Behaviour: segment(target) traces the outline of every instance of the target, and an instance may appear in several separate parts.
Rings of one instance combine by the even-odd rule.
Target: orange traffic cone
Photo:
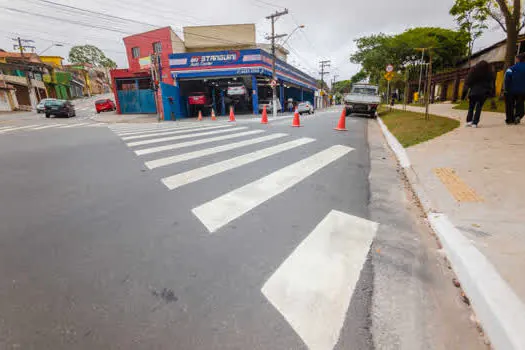
[[[333,130],[343,131],[347,131],[346,126],[346,111],[343,107],[343,110],[340,117],[337,127]]]
[[[234,122],[236,121],[235,118],[233,107],[230,107],[230,111],[229,122]]]
[[[262,124],[268,124],[268,118],[266,105],[264,105],[262,114],[261,123]]]
[[[293,120],[292,127],[301,127],[300,122],[299,112],[296,110],[294,114]]]
[[[199,109],[198,118],[199,119],[197,120],[202,121],[202,113]]]
[[[211,116],[211,120],[214,121],[217,119],[213,108],[212,107]]]

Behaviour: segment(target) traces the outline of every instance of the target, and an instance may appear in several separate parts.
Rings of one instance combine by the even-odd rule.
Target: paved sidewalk
[[[482,112],[480,127],[476,129],[464,127],[466,111],[454,110],[452,104],[434,104],[430,109],[432,114],[446,116],[461,120],[461,127],[434,140],[408,148],[407,152],[417,176],[430,198],[432,204],[436,206],[435,210],[447,214],[454,224],[491,262],[521,300],[525,303],[525,280],[524,276],[525,258],[525,125],[506,126],[504,114],[491,112]],[[423,108],[408,106],[410,111],[424,112]]]

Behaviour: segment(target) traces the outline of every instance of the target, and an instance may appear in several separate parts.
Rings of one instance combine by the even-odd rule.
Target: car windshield
[[[109,101],[107,100],[97,100],[95,103],[97,104],[106,103]]]
[[[67,101],[61,100],[48,100],[50,101],[46,101],[45,104],[47,106],[59,106],[65,103]]]
[[[376,88],[368,87],[355,87],[352,92],[352,93],[357,94],[372,95],[376,95]]]

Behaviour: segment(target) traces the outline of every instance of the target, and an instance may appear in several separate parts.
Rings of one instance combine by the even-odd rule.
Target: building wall
[[[168,57],[170,53],[173,53],[173,48],[172,44],[173,40],[173,32],[170,27],[166,27],[155,30],[127,37],[123,39],[126,47],[126,53],[128,58],[129,70],[132,72],[148,71],[148,69],[141,69],[139,62],[139,58],[148,57],[154,52],[153,47],[153,43],[157,42],[161,42],[162,50],[160,57],[161,57],[161,65],[163,69],[163,81],[166,83],[173,84],[173,80],[168,70],[169,68],[169,61]],[[134,58],[132,54],[132,50],[134,47],[138,47],[140,51],[139,57]],[[178,49],[180,49],[180,45],[178,45]]]
[[[0,111],[11,111],[11,107],[9,102],[8,93],[9,95],[9,90],[5,89],[0,89]]]
[[[218,50],[218,48],[224,48],[241,47],[252,48],[256,46],[255,24],[236,24],[232,25],[195,26],[184,27],[184,39],[186,48],[189,52],[197,49],[201,51],[208,48],[214,48],[214,50]]]
[[[59,56],[40,56],[40,60],[45,63],[47,63],[51,65],[56,68],[61,67],[62,67],[62,64],[63,58]]]

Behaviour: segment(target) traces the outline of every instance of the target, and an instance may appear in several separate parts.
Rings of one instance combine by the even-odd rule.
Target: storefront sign
[[[149,56],[145,57],[139,58],[139,64],[141,69],[149,69],[151,66],[151,58],[152,57]]]
[[[190,67],[211,66],[217,64],[224,64],[233,63],[238,61],[240,57],[240,52],[236,51],[232,51],[227,53],[217,53],[205,55],[195,55],[190,58]]]

